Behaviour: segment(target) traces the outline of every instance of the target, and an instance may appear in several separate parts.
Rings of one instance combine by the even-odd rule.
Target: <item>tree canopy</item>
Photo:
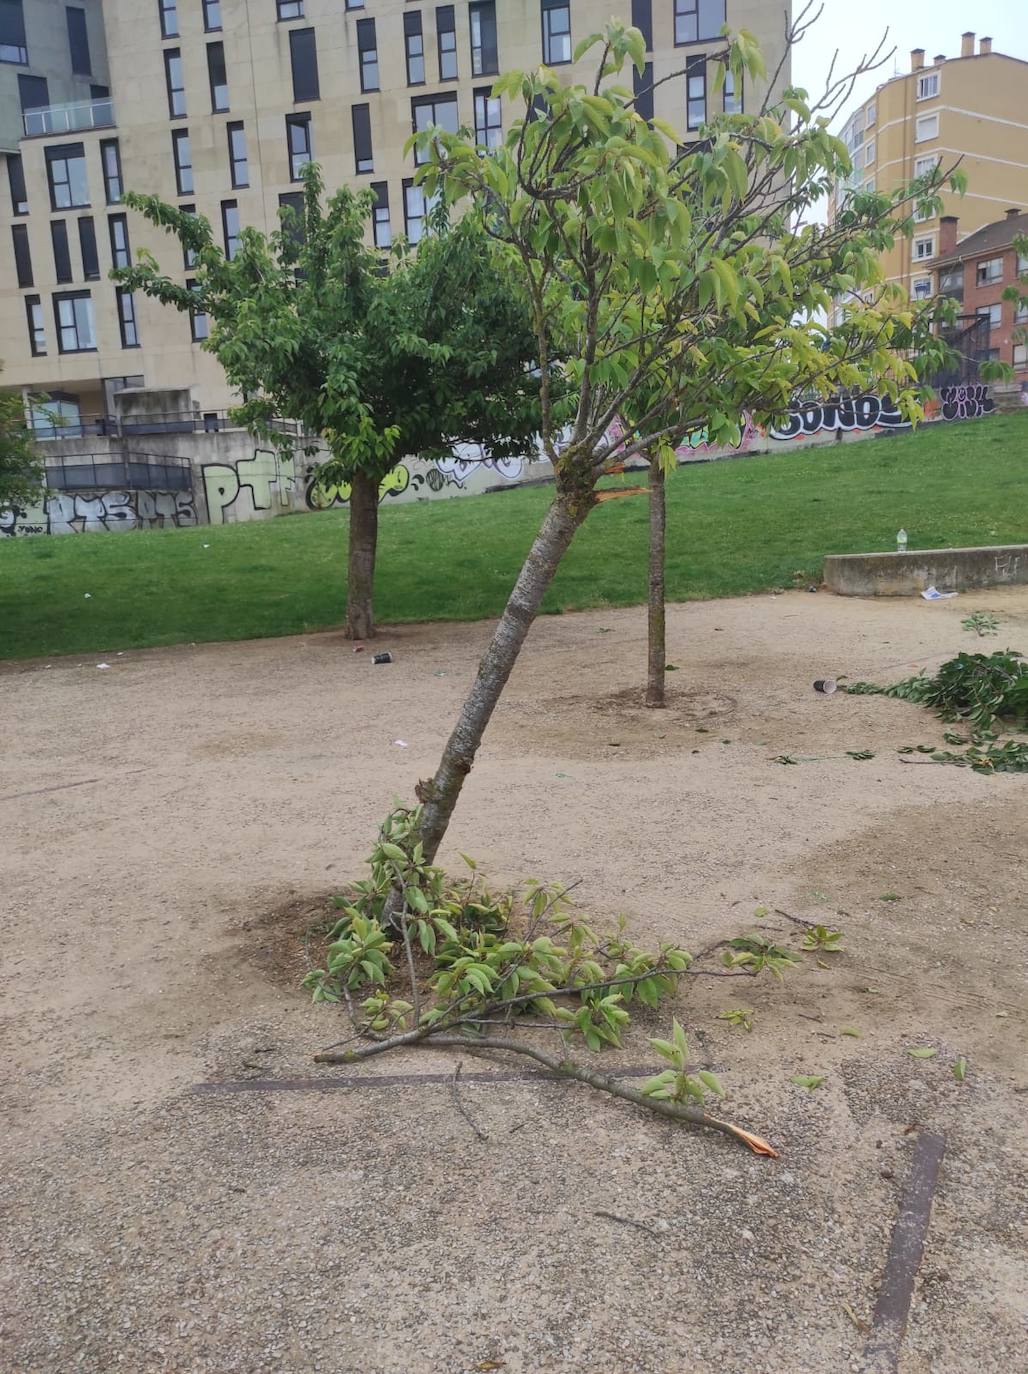
[[[0,510],[27,505],[39,498],[43,483],[42,467],[34,441],[26,425],[24,407],[20,394],[15,392],[0,392]]]

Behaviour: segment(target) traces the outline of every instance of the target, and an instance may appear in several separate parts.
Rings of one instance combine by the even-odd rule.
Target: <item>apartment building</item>
[[[958,162],[969,183],[966,195],[944,192],[942,216],[920,216],[913,239],[902,238],[882,259],[886,278],[902,284],[913,298],[927,298],[933,293],[933,278],[941,248],[941,217],[959,217],[960,234],[968,237],[997,219],[1011,206],[1023,207],[1028,199],[1028,61],[993,51],[991,38],[963,33],[959,58],[938,54],[928,63],[923,48],[911,52],[911,71],[888,80],[848,118],[841,135],[853,158],[853,173],[846,183],[838,187],[828,212],[833,219],[850,187],[890,191],[940,164],[947,168]]]
[[[377,198],[368,237],[383,248],[399,233],[418,240],[426,207],[403,144],[416,126],[472,127],[481,145],[493,146],[520,111],[491,96],[491,79],[503,70],[549,64],[572,80],[586,76],[592,57],[580,69],[571,62],[576,43],[615,15],[642,29],[651,59],[638,88],[680,72],[649,95],[657,113],[690,136],[720,101],[730,111],[761,102],[765,90],[731,88],[715,95],[708,56],[719,49],[721,27],[748,28],[760,37],[772,72],[783,55],[783,0],[459,0],[450,4],[397,0],[102,0],[85,0],[90,51],[104,85],[83,102],[78,87],[52,86],[56,101],[39,104],[42,86],[19,104],[20,136],[6,153],[7,177],[0,176],[0,385],[50,397],[45,413],[59,412],[73,433],[103,433],[114,394],[126,387],[190,393],[197,415],[211,423],[234,399],[215,360],[200,348],[207,325],[115,288],[107,274],[146,248],[178,279],[189,282],[189,266],[168,238],[119,206],[125,188],[155,194],[207,217],[230,254],[243,226],[276,229],[280,207],[298,202],[301,169],[311,158],[321,163],[329,189],[342,183],[372,188]],[[0,14],[23,16],[19,43],[0,49],[0,62],[31,75],[37,33],[66,26],[52,0],[2,0]]]
[[[996,360],[1012,365],[1017,383],[1028,381],[1028,305],[1004,299],[1004,292],[1020,282],[1022,293],[1028,295],[1028,253],[1020,253],[1014,243],[1028,237],[1028,212],[1011,207],[1004,217],[961,239],[958,217],[945,217],[941,220],[939,259],[936,268],[935,290],[959,303],[968,344],[962,351],[972,354],[972,361]]]

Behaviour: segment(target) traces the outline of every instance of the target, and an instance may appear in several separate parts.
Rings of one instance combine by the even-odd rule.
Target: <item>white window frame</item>
[[[875,125],[876,121],[876,103],[872,103],[866,108],[865,115],[865,127],[869,128]]]
[[[935,235],[927,235],[913,240],[913,260],[916,262],[923,262],[931,260],[935,255]],[[920,249],[923,245],[927,245],[929,250],[925,253],[921,253]]]
[[[915,127],[915,143],[921,143],[939,137],[939,113],[917,116]]]
[[[917,102],[935,98],[940,94],[941,86],[941,73],[936,70],[919,76],[917,84]]]
[[[935,169],[939,164],[941,158],[941,154],[932,154],[915,158],[914,165],[914,175],[915,179],[919,179]]]
[[[864,150],[864,167],[868,166],[876,161],[876,139],[871,139],[865,143]]]
[[[1013,365],[1016,367],[1022,367],[1028,364],[1028,345],[1023,344],[1015,344],[1013,350]]]
[[[932,279],[929,277],[916,278],[912,282],[912,297],[916,300],[923,300],[931,298],[932,294]]]
[[[977,307],[975,313],[977,318],[987,317],[990,322],[990,331],[1001,328],[1002,324],[1002,303],[994,303],[989,305],[985,305]]]
[[[979,260],[975,266],[975,278],[977,286],[988,285],[1002,281],[1003,275],[1003,260],[1002,255],[988,259]]]

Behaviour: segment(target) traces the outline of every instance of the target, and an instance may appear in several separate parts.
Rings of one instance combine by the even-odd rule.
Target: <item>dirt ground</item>
[[[580,879],[579,903],[601,917],[625,911],[641,936],[695,947],[760,927],[795,945],[799,930],[773,908],[842,928],[846,950],[777,983],[689,979],[673,1008],[729,1091],[725,1114],[775,1141],[777,1163],[576,1088],[538,1080],[467,1082],[461,1100],[488,1139],[479,1141],[453,1103],[453,1055],[420,1051],[344,1071],[312,1065],[312,1051],[343,1034],[337,1014],[302,993],[303,931],[331,892],[358,874],[378,819],[433,769],[489,626],[428,625],[384,635],[396,661],[378,668],[334,634],[13,665],[1,672],[3,972],[0,1368],[13,1374],[310,1374],[453,1374],[494,1368],[506,1374],[806,1374],[865,1370],[864,1345],[918,1126],[945,1134],[946,1154],[899,1374],[988,1374],[1028,1367],[1024,1147],[1028,781],[900,760],[898,746],[940,742],[943,727],[921,708],[883,698],[815,695],[811,683],[826,673],[890,682],[972,645],[959,619],[979,605],[1001,616],[1000,646],[1028,650],[1028,588],[941,602],[845,600],[802,592],[674,607],[670,618],[673,706],[656,714],[637,705],[646,627],[641,609],[548,618],[536,625],[464,794],[443,860],[471,852],[495,881]],[[640,1025],[619,1058],[644,1063],[662,1015]],[[751,1035],[715,1018],[739,1004],[756,1011]],[[827,1075],[815,1092],[791,1084],[797,1072]],[[597,1214],[642,1219],[645,1231]],[[491,1068],[465,1055],[464,1074]]]

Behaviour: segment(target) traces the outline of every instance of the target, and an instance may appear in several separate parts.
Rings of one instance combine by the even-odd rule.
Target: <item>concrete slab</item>
[[[1028,544],[1012,545],[844,555],[830,555],[825,558],[824,583],[835,594],[853,596],[908,596],[934,586],[941,590],[958,591],[982,587],[1028,584]]]

